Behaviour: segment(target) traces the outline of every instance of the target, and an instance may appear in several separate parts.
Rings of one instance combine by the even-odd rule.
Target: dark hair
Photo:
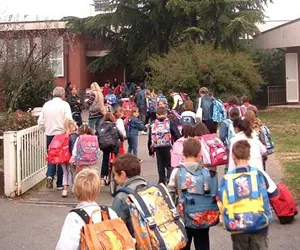
[[[103,121],[106,121],[115,122],[115,118],[112,112],[107,112],[103,117]]]
[[[247,118],[241,119],[243,118],[238,118],[233,121],[233,125],[235,129],[236,127],[239,131],[243,131],[248,138],[251,138],[252,136],[252,130],[251,125],[248,119]]]
[[[189,100],[187,101],[183,104],[183,110],[186,111],[193,111],[194,109],[193,101]]]
[[[156,114],[159,116],[168,114],[167,113],[167,112],[166,108],[160,106],[158,107],[157,108]]]
[[[229,112],[229,116],[231,120],[234,120],[240,117],[240,112],[239,108],[235,107],[231,108]]]
[[[251,147],[247,140],[241,140],[234,143],[232,150],[232,154],[239,160],[248,160],[250,157],[250,149]]]
[[[78,129],[78,135],[82,135],[85,134],[89,135],[93,135],[95,134],[92,128],[91,128],[86,124],[81,125]]]
[[[239,101],[237,97],[235,96],[231,96],[233,97],[229,98],[228,104],[231,106],[235,105],[239,105]]]
[[[194,127],[190,124],[185,124],[182,128],[182,135],[184,138],[193,137],[195,136],[195,131]]]
[[[201,150],[201,145],[199,140],[195,138],[187,138],[183,143],[183,155],[186,157],[197,157],[199,154]]]
[[[241,100],[244,105],[245,102],[249,102],[249,97],[244,95],[245,96],[242,96]]]
[[[209,131],[206,126],[203,122],[199,121],[200,122],[197,122],[194,128],[195,134],[195,136],[201,136],[207,134],[209,134]]]
[[[114,166],[114,172],[115,172],[119,175],[121,174],[121,170],[125,172],[127,177],[130,178],[135,176],[140,175],[141,171],[141,166],[140,162],[138,158],[132,154],[127,153],[123,155],[121,155],[119,156],[114,163],[113,168]]]

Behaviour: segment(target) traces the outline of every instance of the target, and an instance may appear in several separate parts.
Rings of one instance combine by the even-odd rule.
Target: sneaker
[[[139,159],[139,162],[142,163],[144,161],[141,159]]]
[[[53,178],[51,177],[47,177],[46,180],[46,186],[48,189],[52,189],[53,187]]]
[[[61,187],[58,187],[55,189],[59,190],[63,190],[63,189],[62,185]]]
[[[102,177],[100,183],[102,187],[105,186],[105,179],[103,178]]]
[[[67,197],[68,195],[68,190],[63,190],[62,193],[62,197]]]
[[[147,132],[143,131],[140,133],[143,135],[147,135]]]

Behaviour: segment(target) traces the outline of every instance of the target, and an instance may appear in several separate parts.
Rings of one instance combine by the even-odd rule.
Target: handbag
[[[201,119],[202,122],[202,116],[203,110],[201,106],[201,96],[198,101],[198,107],[196,113],[196,117]]]

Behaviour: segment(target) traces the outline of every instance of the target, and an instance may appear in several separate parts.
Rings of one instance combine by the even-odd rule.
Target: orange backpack
[[[135,250],[135,244],[125,224],[121,218],[110,219],[109,212],[108,208],[105,206],[101,206],[101,210],[95,210],[91,217],[82,209],[74,209],[70,211],[78,214],[86,224],[82,227],[80,241],[80,249],[83,250]],[[102,221],[98,223],[93,223],[92,218],[96,212],[101,213]]]

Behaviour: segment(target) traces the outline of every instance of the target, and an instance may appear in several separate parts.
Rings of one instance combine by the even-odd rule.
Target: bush
[[[36,119],[31,114],[31,113],[19,111],[15,111],[17,112],[6,114],[0,117],[0,136],[1,134],[2,136],[5,131],[16,131],[31,127],[37,125]]]
[[[189,93],[191,97],[195,98],[198,94],[199,87],[207,87],[217,96],[222,98],[231,95],[252,95],[256,93],[263,81],[250,55],[246,53],[233,53],[219,49],[216,50],[209,46],[186,44],[172,50],[163,57],[153,57],[148,61],[151,69],[151,78],[149,79],[152,87],[166,91],[172,89]]]

